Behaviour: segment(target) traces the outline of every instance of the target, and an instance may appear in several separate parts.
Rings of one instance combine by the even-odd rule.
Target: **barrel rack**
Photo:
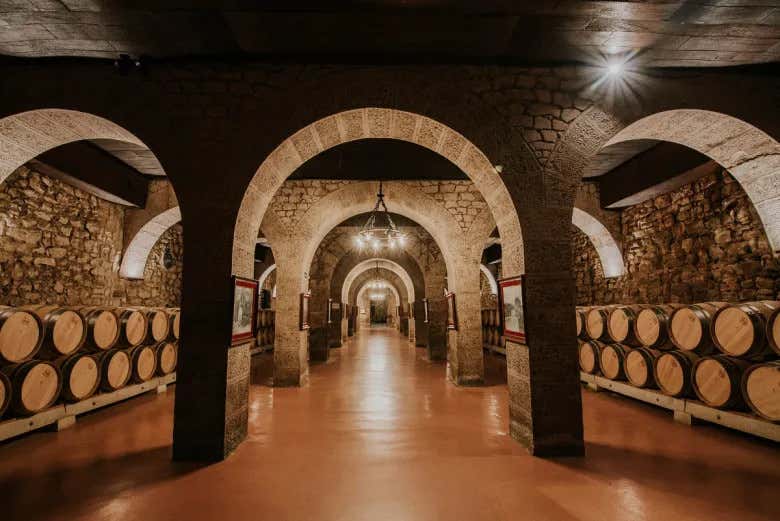
[[[113,392],[97,394],[85,400],[74,403],[59,404],[32,416],[0,421],[0,441],[15,437],[53,424],[58,432],[75,424],[76,416],[104,407],[153,390],[162,393],[167,392],[167,386],[176,382],[176,372],[168,375],[154,378],[145,382],[125,387]]]
[[[655,390],[635,387],[625,382],[615,381],[596,375],[580,372],[580,378],[592,391],[606,390],[652,404],[672,411],[674,420],[689,425],[693,425],[697,419],[713,423],[780,443],[780,424],[770,422],[748,413],[722,410],[709,407],[698,401],[684,398],[673,398]]]

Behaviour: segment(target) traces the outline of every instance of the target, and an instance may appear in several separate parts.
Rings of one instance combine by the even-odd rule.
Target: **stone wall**
[[[584,234],[575,230],[573,244],[573,263],[577,301],[579,305],[622,303],[694,302],[707,300],[740,301],[777,298],[780,290],[780,264],[773,257],[763,228],[755,209],[738,183],[724,170],[717,168],[713,172],[669,193],[651,199],[622,211],[620,216],[623,240],[623,251],[627,274],[615,279],[605,279],[595,250]]]
[[[144,305],[177,306],[180,299],[182,248],[181,226],[176,226],[167,231],[153,248],[146,268],[144,280],[133,281],[120,279],[118,273],[122,253],[124,210],[122,206],[105,201],[67,184],[34,171],[28,165],[18,169],[0,185],[0,304],[15,305],[42,303],[77,305]],[[168,270],[163,266],[162,259],[167,248],[174,263]]]

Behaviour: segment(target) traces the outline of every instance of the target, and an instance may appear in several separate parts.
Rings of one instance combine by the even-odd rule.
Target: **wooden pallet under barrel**
[[[148,392],[155,390],[159,393],[165,392],[168,385],[175,383],[176,379],[176,372],[168,375],[154,378],[142,383],[127,386],[113,392],[97,394],[79,402],[73,403],[58,404],[46,410],[32,416],[5,420],[0,422],[0,441],[15,437],[48,426],[54,426],[58,431],[71,426],[75,423],[77,416],[127,399]]]
[[[696,420],[703,420],[780,443],[780,424],[767,421],[749,413],[716,409],[705,405],[696,400],[668,396],[656,390],[635,387],[625,382],[610,380],[601,376],[580,372],[580,379],[592,390],[596,391],[603,389],[671,410],[675,421],[690,425]]]

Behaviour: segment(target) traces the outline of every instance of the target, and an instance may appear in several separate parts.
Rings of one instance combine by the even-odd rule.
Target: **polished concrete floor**
[[[333,355],[329,363],[311,366],[311,384],[305,388],[272,389],[266,385],[270,369],[267,357],[254,359],[249,438],[227,461],[207,467],[170,463],[173,394],[141,397],[79,419],[74,428],[58,433],[37,433],[0,445],[0,520],[82,519],[87,520],[302,520],[321,521],[504,520],[554,521],[664,520],[780,520],[780,451],[777,446],[708,425],[689,427],[673,423],[669,412],[604,393],[583,392],[587,449],[586,458],[544,460],[531,457],[507,436],[507,395],[500,358],[488,358],[489,385],[481,388],[457,388],[444,381],[444,365],[425,361],[423,350],[414,348],[390,329],[367,330]]]

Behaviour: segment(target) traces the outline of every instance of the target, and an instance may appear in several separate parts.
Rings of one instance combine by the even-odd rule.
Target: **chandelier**
[[[357,244],[359,248],[370,247],[377,251],[386,246],[393,249],[399,246],[403,246],[405,242],[405,237],[395,224],[390,215],[384,200],[383,186],[380,180],[379,189],[377,196],[377,201],[366,222],[362,227],[356,239]]]
[[[380,300],[385,298],[387,285],[386,281],[381,278],[379,263],[379,260],[375,261],[374,278],[366,285],[373,291],[370,295],[370,300]]]

